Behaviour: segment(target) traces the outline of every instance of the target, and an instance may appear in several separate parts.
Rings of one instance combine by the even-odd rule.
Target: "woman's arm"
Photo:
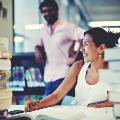
[[[78,61],[73,64],[65,78],[59,87],[51,94],[39,101],[35,102],[31,102],[30,100],[29,104],[28,102],[25,109],[25,111],[29,111],[36,110],[41,108],[48,107],[54,105],[61,100],[70,89],[75,85],[76,81],[76,79],[83,65],[83,61],[81,60],[82,61]]]
[[[105,101],[94,103],[88,104],[88,107],[93,107],[97,108],[106,107],[112,107],[113,106],[113,102],[107,100]]]

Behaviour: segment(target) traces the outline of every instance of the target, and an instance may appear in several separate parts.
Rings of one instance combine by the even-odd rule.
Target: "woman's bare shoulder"
[[[82,60],[78,60],[80,61],[77,61],[72,65],[78,67],[82,67],[84,63],[84,61]]]
[[[76,71],[77,72],[78,70],[78,73],[81,69],[84,63],[84,61],[82,60],[78,60],[80,61],[77,61],[72,65],[71,70],[75,72]]]

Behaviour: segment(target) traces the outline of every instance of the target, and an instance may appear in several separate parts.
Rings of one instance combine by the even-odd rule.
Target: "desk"
[[[31,120],[35,120],[38,116],[40,118],[37,120],[40,120],[44,118],[44,120],[51,120],[47,118],[51,117],[49,118],[55,118],[52,120],[115,120],[115,118],[113,116],[113,112],[111,107],[100,108],[96,108],[81,106],[52,106],[54,107],[50,107],[34,111],[25,113],[22,113],[14,116],[18,117],[25,116],[30,117]],[[18,107],[19,108],[23,110],[23,107],[25,106],[22,106]],[[16,105],[15,108],[17,108],[17,107]],[[12,107],[13,109],[14,107],[14,106]]]

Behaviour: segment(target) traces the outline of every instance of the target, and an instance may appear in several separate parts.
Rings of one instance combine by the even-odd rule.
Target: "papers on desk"
[[[50,107],[34,111],[25,113],[22,113],[14,116],[13,118],[16,117],[22,117],[24,116],[30,118],[32,120],[44,120],[42,119],[47,120],[114,120],[113,115],[112,108],[109,107],[105,108],[96,108],[80,106],[53,106],[55,107]]]
[[[15,110],[23,110],[24,112],[25,106],[26,105],[11,105],[8,110],[8,112]]]

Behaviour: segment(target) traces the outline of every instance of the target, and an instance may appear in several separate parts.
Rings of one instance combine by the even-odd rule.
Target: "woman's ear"
[[[98,49],[98,53],[101,54],[103,54],[104,50],[105,48],[106,50],[106,45],[105,44],[101,44]]]

